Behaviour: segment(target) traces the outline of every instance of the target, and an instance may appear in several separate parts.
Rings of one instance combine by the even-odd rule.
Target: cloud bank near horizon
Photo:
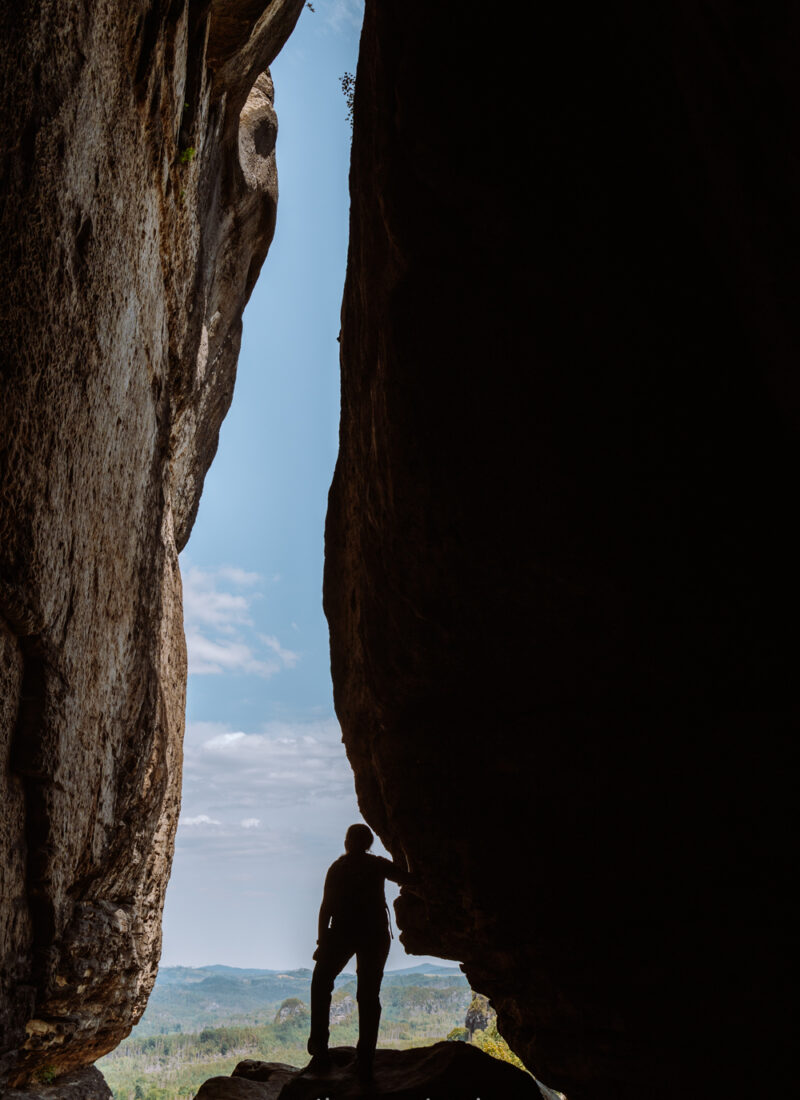
[[[336,718],[307,721],[276,721],[265,723],[258,732],[250,733],[215,722],[188,722],[185,741],[182,828],[229,825],[252,830],[260,828],[264,811],[313,805],[328,799],[352,802],[354,798],[354,782]]]

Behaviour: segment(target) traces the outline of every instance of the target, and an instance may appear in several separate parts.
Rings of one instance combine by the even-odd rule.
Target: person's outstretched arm
[[[400,885],[405,885],[412,884],[418,881],[418,877],[411,869],[410,862],[404,849],[403,851],[406,867],[402,867],[399,861],[381,860],[385,864],[384,871],[385,877],[395,882]]]

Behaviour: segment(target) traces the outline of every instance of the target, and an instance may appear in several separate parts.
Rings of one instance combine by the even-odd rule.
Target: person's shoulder
[[[345,853],[336,859],[328,868],[327,876],[334,877],[347,867],[347,857]]]

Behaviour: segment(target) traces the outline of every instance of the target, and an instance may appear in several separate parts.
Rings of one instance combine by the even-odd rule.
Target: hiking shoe
[[[359,1083],[363,1085],[368,1085],[374,1082],[373,1067],[372,1060],[356,1059],[356,1072]]]
[[[314,1075],[323,1075],[329,1073],[333,1065],[332,1060],[329,1054],[327,1052],[313,1055],[309,1063],[302,1072]]]

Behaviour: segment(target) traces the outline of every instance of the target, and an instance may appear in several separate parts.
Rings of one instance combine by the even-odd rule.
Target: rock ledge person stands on
[[[355,823],[348,828],[345,839],[345,853],[332,864],[327,873],[319,916],[317,948],[313,957],[316,962],[311,984],[311,1029],[307,1048],[312,1057],[307,1070],[313,1073],[325,1073],[331,1065],[328,1049],[330,1004],[335,979],[355,953],[357,961],[357,997],[359,1013],[358,1072],[362,1081],[371,1079],[381,1011],[379,996],[381,982],[390,944],[389,914],[384,892],[385,878],[400,884],[412,883],[414,875],[387,859],[368,853],[374,838],[369,826]]]

